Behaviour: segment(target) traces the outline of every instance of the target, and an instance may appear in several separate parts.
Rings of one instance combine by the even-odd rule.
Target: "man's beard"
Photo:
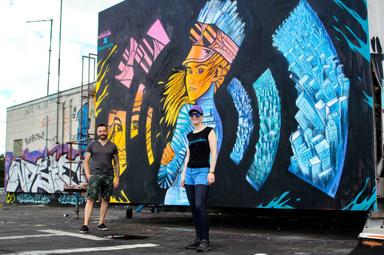
[[[100,140],[106,140],[107,136],[105,135],[101,135],[99,136]]]

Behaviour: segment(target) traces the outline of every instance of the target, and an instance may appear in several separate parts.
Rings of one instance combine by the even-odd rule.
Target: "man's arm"
[[[117,188],[119,185],[119,180],[120,170],[118,154],[115,154],[113,155],[114,165],[115,176],[114,181],[114,188]]]
[[[91,154],[90,152],[86,152],[85,155],[84,161],[84,165],[85,175],[88,182],[91,174],[90,169],[90,162]]]

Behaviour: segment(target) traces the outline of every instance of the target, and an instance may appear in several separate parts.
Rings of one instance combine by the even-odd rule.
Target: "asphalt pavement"
[[[98,208],[94,209],[93,215],[90,226],[90,234],[79,234],[78,232],[82,224],[83,206],[80,210],[80,218],[77,219],[74,207],[6,204],[2,199],[0,203],[0,254],[137,254],[196,254],[194,250],[185,250],[183,246],[195,237],[190,212],[185,208],[163,208],[157,213],[146,206],[140,213],[134,210],[138,207],[133,207],[133,218],[127,218],[127,206],[111,206],[108,212],[106,223],[110,231],[100,231],[96,229],[98,218]],[[208,254],[247,254],[268,255],[277,254],[281,255],[290,254],[295,255],[348,254],[352,255],[363,254],[384,254],[384,247],[373,247],[360,244],[357,237],[364,225],[366,214],[359,214],[335,212],[314,212],[232,209],[222,209],[210,209],[210,226],[211,250]]]

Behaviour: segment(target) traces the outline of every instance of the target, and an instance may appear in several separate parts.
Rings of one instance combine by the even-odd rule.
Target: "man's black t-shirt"
[[[189,144],[189,149],[190,153],[189,160],[187,166],[187,167],[192,168],[199,168],[210,167],[210,150],[208,138],[210,132],[211,132],[212,128],[210,127],[205,127],[204,129],[199,132],[195,133],[191,132],[187,135],[187,137]]]
[[[118,154],[118,150],[116,145],[113,143],[109,141],[104,145],[102,145],[99,141],[95,141],[88,146],[87,151],[87,152],[91,153],[91,174],[113,176],[114,174],[112,162],[113,158],[113,156]]]

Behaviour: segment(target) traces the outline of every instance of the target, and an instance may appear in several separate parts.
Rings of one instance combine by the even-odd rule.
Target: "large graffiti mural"
[[[186,152],[186,135],[193,129],[187,114],[192,104],[203,106],[205,125],[213,127],[218,137],[219,149],[216,180],[210,191],[210,205],[263,208],[365,210],[374,205],[372,198],[376,192],[374,183],[373,130],[372,108],[364,102],[362,90],[371,98],[372,89],[370,80],[366,1],[325,0],[320,2],[308,0],[274,1],[219,0],[169,2],[159,1],[126,1],[99,14],[100,37],[107,31],[109,47],[99,38],[99,71],[96,106],[100,108],[96,122],[119,126],[119,133],[111,138],[119,145],[121,159],[126,163],[121,175],[121,187],[115,194],[117,201],[179,205],[188,205],[184,189],[180,185],[180,173]],[[350,206],[357,199],[368,201],[362,206]]]
[[[375,206],[374,149],[373,109],[368,102],[373,95],[370,66],[367,1],[325,0],[320,1],[310,0],[199,0],[195,1],[181,0],[129,0],[99,13],[98,64],[95,110],[96,124],[105,123],[109,128],[108,138],[118,145],[121,166],[120,188],[115,191],[111,201],[118,203],[139,203],[177,205],[188,205],[185,190],[180,184],[180,175],[186,152],[186,135],[193,129],[187,112],[193,104],[200,104],[204,111],[204,124],[215,129],[218,139],[218,158],[215,183],[210,189],[209,202],[211,206],[289,209],[352,210],[367,210]],[[22,158],[9,161],[7,185],[11,192],[53,193],[60,189],[62,184],[68,181],[68,167],[64,160],[68,151],[48,150],[49,164],[45,160],[44,152],[26,152]],[[31,198],[14,196],[8,199],[27,201]],[[75,182],[81,179],[73,171],[71,179]],[[62,201],[71,203],[72,198],[62,197]],[[37,197],[42,204],[48,198]]]

